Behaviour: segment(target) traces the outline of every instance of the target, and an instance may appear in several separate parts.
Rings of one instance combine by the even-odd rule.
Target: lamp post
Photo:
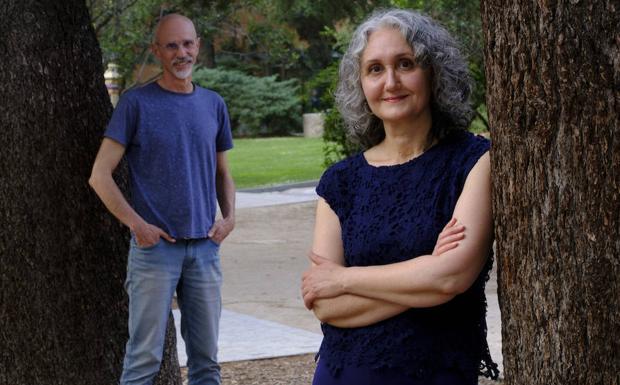
[[[104,76],[106,86],[112,105],[115,107],[119,99],[121,88],[121,81],[122,77],[118,71],[118,65],[114,63],[110,62],[107,66]]]

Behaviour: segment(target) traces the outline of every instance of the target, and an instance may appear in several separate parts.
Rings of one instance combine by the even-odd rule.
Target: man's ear
[[[150,44],[150,49],[154,56],[158,59],[160,59],[160,57],[159,46],[154,42]]]

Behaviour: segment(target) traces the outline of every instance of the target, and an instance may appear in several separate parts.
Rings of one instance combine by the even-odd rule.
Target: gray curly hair
[[[361,85],[360,70],[360,60],[371,33],[381,28],[394,28],[402,34],[411,46],[414,53],[416,64],[431,69],[432,84],[431,111],[432,117],[431,138],[441,139],[452,131],[467,129],[474,115],[469,101],[471,90],[471,82],[466,62],[459,50],[456,40],[441,26],[430,18],[413,11],[398,9],[376,11],[355,30],[348,48],[340,64],[338,85],[335,95],[336,103],[348,129],[349,138],[367,149],[381,142],[386,137],[382,121],[372,113],[367,103]]]

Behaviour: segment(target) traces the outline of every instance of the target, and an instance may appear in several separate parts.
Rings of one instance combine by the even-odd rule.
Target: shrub
[[[301,131],[301,101],[298,95],[298,84],[296,79],[278,81],[276,75],[265,77],[255,77],[236,70],[227,70],[216,68],[201,68],[195,71],[193,79],[200,85],[218,92],[223,97],[227,104],[234,136],[266,136],[285,135]]]
[[[325,118],[324,125],[323,142],[324,164],[326,167],[345,157],[360,151],[360,147],[348,140],[343,120],[334,103],[334,94],[338,78],[338,70],[339,62],[335,61],[327,67],[317,73],[315,77],[308,82],[309,87],[322,90],[320,100],[320,105],[324,107]]]

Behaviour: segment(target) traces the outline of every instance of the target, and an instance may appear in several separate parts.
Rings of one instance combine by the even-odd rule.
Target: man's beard
[[[193,69],[193,63],[188,69],[184,70],[176,70],[175,65],[179,64],[192,63],[193,61],[191,57],[185,57],[181,58],[178,58],[172,61],[172,71],[175,77],[179,79],[186,79],[192,75]]]

